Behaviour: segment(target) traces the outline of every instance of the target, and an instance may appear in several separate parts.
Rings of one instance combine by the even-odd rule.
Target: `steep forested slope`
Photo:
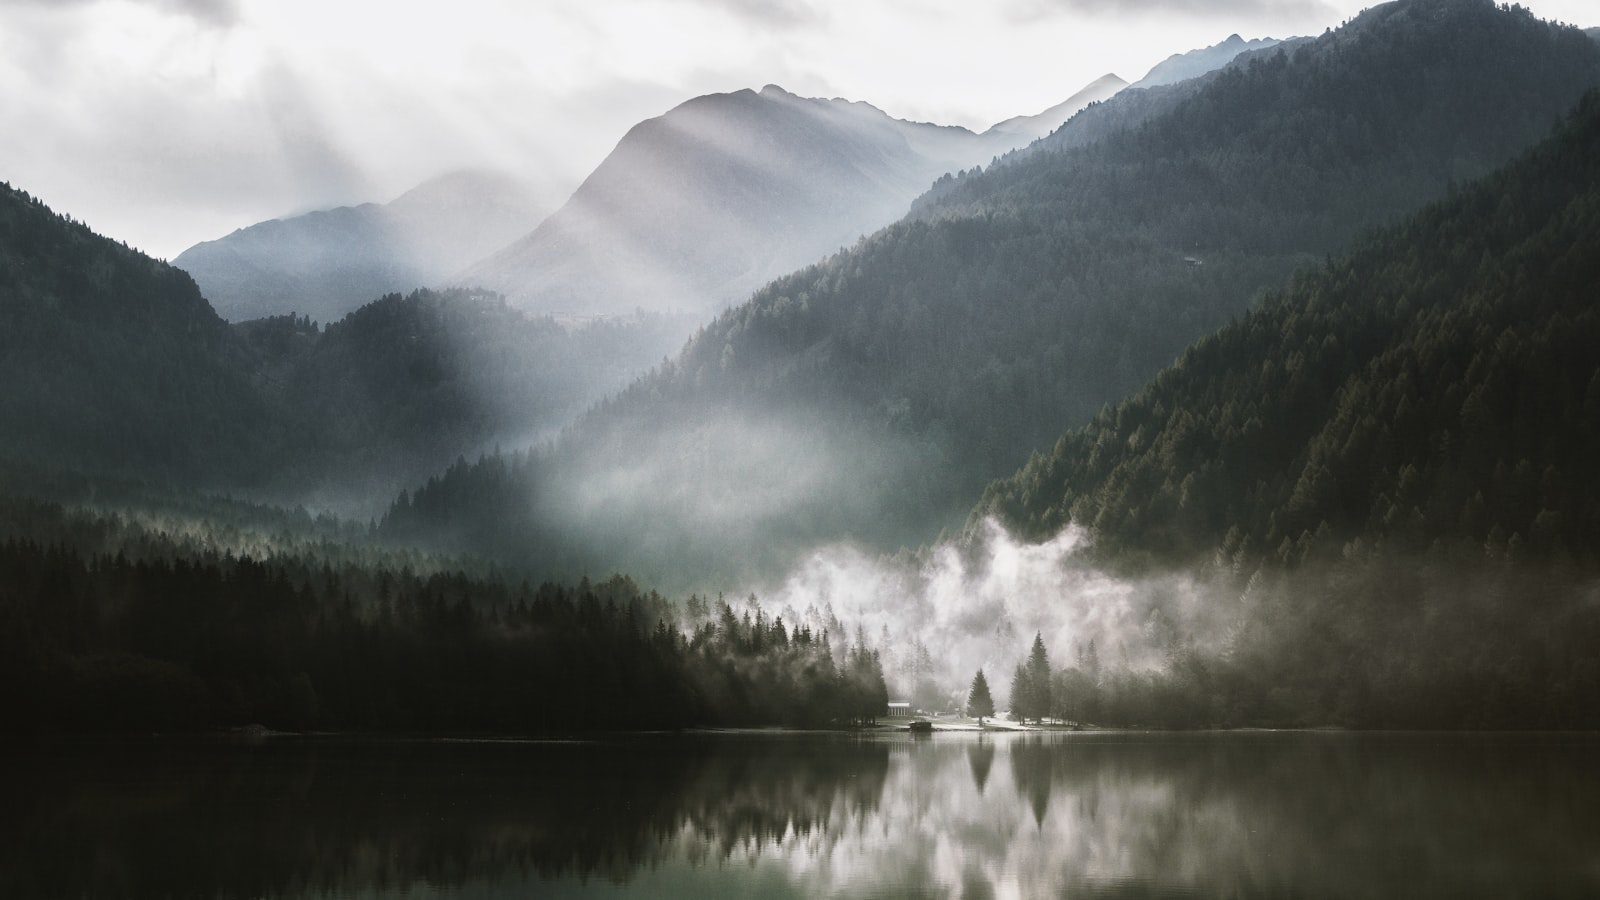
[[[1362,229],[1394,218],[1507,160],[1540,138],[1600,76],[1600,50],[1581,33],[1481,0],[1403,0],[1376,8],[1318,39],[1266,51],[1197,82],[1122,94],[1085,112],[1098,114],[1172,91],[1152,116],[1060,152],[1037,152],[939,186],[908,219],[821,264],[778,280],[704,329],[683,354],[583,421],[553,454],[497,467],[518,483],[496,490],[538,538],[520,537],[451,494],[451,477],[431,488],[427,507],[453,528],[510,545],[605,547],[648,573],[737,560],[749,567],[821,541],[855,537],[884,546],[920,540],[960,516],[985,483],[1139,386],[1192,342],[1247,308],[1257,293],[1345,244]]]
[[[1109,547],[1183,559],[1221,548],[1228,554],[1295,562],[1311,555],[1338,555],[1349,541],[1410,551],[1466,546],[1496,556],[1600,558],[1600,484],[1593,461],[1600,458],[1600,95],[1591,93],[1555,137],[1506,170],[1360,244],[1351,254],[1304,275],[1242,320],[1200,342],[1142,392],[1067,436],[1013,477],[991,487],[981,507],[1033,536],[1050,535],[1071,521],[1092,528]]]
[[[1056,697],[1066,717],[1121,724],[1338,723],[1363,727],[1588,728],[1600,719],[1600,670],[1593,662],[1600,631],[1600,502],[1594,462],[1600,450],[1600,96],[1592,93],[1552,139],[1501,172],[1363,242],[1350,254],[1303,275],[1248,316],[1195,346],[1136,397],[1103,414],[988,492],[974,519],[993,515],[1037,538],[1072,524],[1092,530],[1101,559],[1125,572],[1176,565],[1205,585],[1189,614],[1223,623],[1223,640],[1173,630],[1165,666],[1156,671],[1102,671],[1082,663],[1058,674]]]
[[[93,233],[87,226],[57,216],[42,203],[8,186],[0,186],[0,381],[7,385],[0,393],[0,454],[48,459],[60,465],[126,471],[201,482],[249,478],[251,464],[273,448],[277,435],[256,427],[273,416],[269,404],[251,383],[238,345],[226,323],[217,317],[186,273]]]
[[[300,424],[296,448],[303,462],[286,461],[278,467],[294,480],[280,488],[280,495],[330,503],[343,510],[379,510],[394,492],[449,464],[460,455],[476,456],[494,444],[517,446],[549,438],[579,414],[679,347],[686,323],[675,317],[653,315],[570,326],[519,311],[497,295],[459,290],[386,295],[320,330],[304,318],[278,317],[240,324],[265,388]]]

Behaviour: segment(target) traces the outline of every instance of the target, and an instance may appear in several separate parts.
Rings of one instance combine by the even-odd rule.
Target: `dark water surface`
[[[285,739],[254,744],[179,739],[11,746],[0,753],[0,898],[744,896],[1511,896],[1600,895],[1600,738],[1589,735],[1449,735],[1313,733],[966,735],[944,733],[928,738],[790,734],[650,736],[567,743],[499,743]]]

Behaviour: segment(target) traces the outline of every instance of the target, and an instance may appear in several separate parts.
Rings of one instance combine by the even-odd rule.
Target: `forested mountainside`
[[[230,327],[216,315],[186,273],[93,233],[87,226],[59,216],[27,193],[0,185],[0,380],[8,386],[0,395],[0,454],[50,460],[63,467],[132,469],[158,477],[197,482],[250,478],[251,465],[281,448],[277,434],[256,430],[259,423],[272,420],[276,411],[251,380]]]
[[[278,317],[237,325],[251,350],[260,381],[299,426],[297,449],[309,461],[298,474],[293,463],[282,467],[287,482],[276,495],[344,510],[376,511],[402,485],[414,483],[464,455],[474,457],[496,445],[519,446],[547,440],[580,413],[678,348],[687,323],[673,316],[650,314],[571,326],[520,312],[498,295],[455,289],[385,295],[321,330],[304,318]]]
[[[583,314],[629,312],[638,309],[690,311],[704,316],[743,299],[768,280],[820,258],[903,215],[910,202],[941,174],[975,165],[1031,139],[1031,134],[996,132],[979,136],[966,129],[900,121],[865,103],[799,97],[771,84],[760,90],[701,96],[633,127],[563,207],[525,237],[456,276],[456,283],[499,290],[520,306],[539,311]]]
[[[0,398],[6,428],[0,438],[0,462],[48,464],[58,470],[147,479],[185,489],[231,490],[292,503],[304,500],[384,502],[403,486],[500,440],[515,445],[543,437],[677,347],[684,323],[650,316],[568,327],[516,311],[495,296],[461,291],[385,296],[324,329],[301,317],[281,317],[231,326],[218,317],[185,272],[104,238],[8,186],[0,194],[0,374],[11,387]]]
[[[1193,341],[1228,321],[1295,269],[1342,248],[1364,228],[1389,221],[1510,159],[1542,137],[1600,77],[1600,50],[1580,32],[1480,0],[1404,0],[1371,10],[1319,39],[1268,51],[1210,77],[1166,114],[1068,151],[1039,153],[957,179],[908,218],[832,259],[777,281],[706,327],[682,354],[585,419],[551,454],[458,467],[395,512],[405,531],[485,541],[498,551],[571,560],[602,546],[614,562],[652,579],[675,571],[781,564],[787,555],[828,540],[855,539],[885,547],[918,542],[961,517],[985,484],[1139,386]],[[1092,108],[1113,109],[1134,91]],[[483,494],[495,497],[488,510],[473,506]]]
[[[1131,724],[1289,722],[1384,727],[1587,728],[1600,719],[1600,675],[1592,656],[1600,634],[1600,503],[1594,463],[1600,448],[1600,94],[1591,93],[1555,136],[1506,169],[1363,241],[1350,253],[1302,275],[1248,316],[1195,346],[1138,395],[1101,415],[987,493],[973,521],[993,516],[1038,539],[1073,524],[1093,533],[1101,560],[1128,572],[1177,566],[1210,581],[1205,605],[1230,617],[1227,641],[1216,646],[1175,637],[1161,672],[1102,672],[1084,659],[1054,676],[1056,709],[1072,718]]]
[[[1230,41],[1171,57],[1167,62],[1186,61],[1179,69],[1164,70],[1165,63],[1158,65],[1151,73],[1168,72],[1151,83],[1150,76],[1120,91],[1113,102],[1099,102],[1088,105],[1057,129],[1033,143],[997,157],[995,165],[1012,163],[1039,152],[1067,150],[1086,146],[1135,128],[1170,111],[1201,90],[1223,70],[1248,65],[1251,61],[1272,56],[1275,51],[1290,51],[1310,38],[1292,38],[1282,41],[1262,39],[1240,43],[1239,47],[1229,47]],[[945,193],[958,184],[965,184],[953,176],[942,177],[931,190],[917,199],[914,209],[925,209],[936,206]]]
[[[988,491],[975,516],[994,515],[1034,538],[1052,535],[1070,522],[1091,528],[1107,547],[1183,562],[1215,551],[1293,562],[1310,555],[1337,556],[1349,542],[1419,553],[1435,546],[1474,548],[1480,553],[1600,562],[1600,484],[1593,461],[1600,457],[1600,94],[1591,93],[1555,136],[1506,169],[1364,241],[1351,253],[1301,276],[1241,320],[1198,343],[1136,396],[1104,412]]]
[[[172,262],[190,273],[221,316],[234,321],[293,314],[327,324],[386,293],[435,286],[464,266],[496,250],[533,228],[561,199],[553,184],[536,188],[506,174],[464,170],[428,180],[390,202],[341,207],[258,223],[185,250]]]

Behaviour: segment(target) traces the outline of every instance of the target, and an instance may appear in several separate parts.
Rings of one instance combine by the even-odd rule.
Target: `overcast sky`
[[[465,166],[497,166],[570,188],[604,156],[630,125],[698,94],[776,83],[798,93],[867,100],[899,117],[978,127],[1052,105],[1107,71],[1134,80],[1170,53],[1210,44],[1234,32],[1250,37],[1321,33],[1369,3],[1353,0],[462,0],[431,4],[374,0],[0,0],[0,177],[105,233],[163,257],[258,220],[344,203],[389,199],[429,176]],[[1537,14],[1587,25],[1598,24],[1594,0],[1530,0]]]

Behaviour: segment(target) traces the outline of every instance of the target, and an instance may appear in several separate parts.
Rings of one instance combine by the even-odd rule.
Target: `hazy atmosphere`
[[[1600,20],[1593,2],[1206,0],[777,0],[472,0],[446,5],[245,0],[0,0],[0,794],[0,896],[25,898],[875,896],[1586,896],[1600,894],[1600,772],[1600,273]]]
[[[828,3],[805,0],[636,0],[524,3],[477,0],[432,7],[349,0],[338,3],[236,0],[8,0],[0,5],[0,153],[14,182],[150,254],[169,259],[192,244],[261,220],[342,204],[387,201],[429,177],[460,168],[491,166],[549,183],[553,192],[570,191],[632,124],[696,95],[775,83],[801,95],[866,100],[897,117],[982,129],[1005,118],[1046,109],[1072,90],[1109,71],[1133,81],[1170,53],[1213,44],[1235,31],[1247,38],[1321,33],[1360,8],[1361,3],[1306,0],[1037,0]],[[1538,14],[1589,26],[1594,17],[1586,0],[1535,0]]]

